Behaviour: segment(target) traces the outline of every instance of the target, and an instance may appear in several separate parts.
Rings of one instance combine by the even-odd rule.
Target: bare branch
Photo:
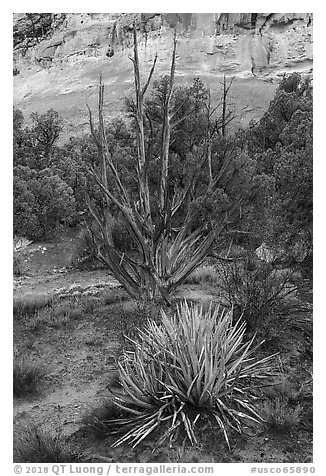
[[[176,49],[177,44],[176,35],[176,29],[174,32],[173,49],[169,81],[169,85],[166,98],[164,104],[163,119],[162,142],[161,161],[160,194],[160,207],[161,213],[167,206],[168,196],[167,183],[169,164],[170,133],[170,125],[169,110],[173,89],[175,71]]]
[[[144,96],[146,92],[152,78],[152,76],[154,72],[158,54],[156,52],[154,59],[152,67],[150,72],[149,75],[148,79],[144,87],[143,88],[142,92],[142,96]]]
[[[115,204],[122,213],[127,214],[129,210],[124,204],[123,204],[111,193],[107,187],[105,187],[102,181],[95,171],[93,167],[94,166],[90,166],[90,171],[95,180],[100,187],[104,194],[106,196]]]
[[[92,117],[92,113],[90,108],[88,104],[86,102],[87,109],[88,107],[89,117],[89,121],[91,132],[92,137],[97,147],[99,152],[103,151],[99,140],[95,131]]]
[[[177,120],[173,122],[172,123],[172,118],[175,114],[172,115],[170,119],[171,125],[171,129],[175,128],[178,125],[182,122],[189,116],[194,112],[195,112],[196,108],[194,108],[192,109]]]
[[[138,173],[139,193],[140,203],[142,210],[142,212],[148,221],[150,229],[152,226],[152,222],[150,202],[148,182],[148,166],[146,157],[144,123],[144,116],[143,93],[140,82],[139,62],[136,26],[134,21],[133,33],[134,41],[134,56],[133,60],[135,85],[136,103],[136,111],[135,118],[137,126],[137,138],[138,160]],[[149,84],[156,64],[156,59],[155,59],[146,85],[145,86],[145,92]]]

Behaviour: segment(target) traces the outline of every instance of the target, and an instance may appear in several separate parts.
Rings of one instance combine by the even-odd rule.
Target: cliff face
[[[231,13],[135,14],[85,14],[41,14],[48,17],[32,14],[14,14],[14,104],[28,116],[33,111],[44,112],[52,107],[64,117],[66,124],[66,134],[87,130],[86,102],[95,107],[97,86],[100,73],[107,87],[106,92],[107,113],[112,116],[121,113],[123,97],[132,93],[133,81],[132,64],[128,57],[132,54],[132,22],[136,21],[140,42],[139,49],[143,75],[148,74],[154,55],[158,51],[158,59],[155,74],[156,79],[169,70],[173,32],[176,27],[178,36],[177,59],[177,83],[190,84],[195,76],[199,76],[211,89],[217,100],[221,86],[220,82],[223,75],[235,78],[232,88],[232,101],[238,117],[238,125],[247,124],[249,120],[260,115],[267,106],[282,75],[294,71],[312,73],[312,14]]]

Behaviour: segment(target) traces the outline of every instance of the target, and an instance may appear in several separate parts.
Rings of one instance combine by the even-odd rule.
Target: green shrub
[[[48,434],[41,428],[37,427],[32,424],[30,424],[20,429],[19,434],[14,437],[14,452],[13,459],[15,463],[63,463],[78,462],[78,456],[68,449],[66,441],[59,437]]]
[[[149,321],[145,331],[139,331],[139,339],[133,342],[134,350],[125,352],[119,363],[120,380],[125,393],[115,395],[115,403],[125,412],[129,412],[129,418],[109,422],[109,427],[119,424],[123,434],[113,446],[128,442],[135,446],[158,427],[168,427],[164,432],[158,444],[173,436],[182,428],[186,431],[187,436],[192,443],[196,443],[195,426],[199,421],[214,421],[223,432],[225,440],[229,446],[228,432],[231,427],[240,433],[247,421],[260,422],[260,417],[255,410],[253,392],[257,379],[270,378],[273,370],[272,356],[259,360],[253,358],[253,339],[244,343],[245,323],[238,323],[232,327],[232,313],[221,311],[220,307],[212,308],[205,312],[199,305],[188,305],[186,301],[177,308],[177,313],[170,317],[162,310],[162,322]]]
[[[293,302],[289,301],[288,296],[295,292],[295,287],[290,283],[292,273],[287,271],[283,272],[277,269],[273,263],[268,263],[253,256],[248,255],[244,260],[236,260],[230,263],[221,263],[217,271],[219,276],[219,281],[227,301],[228,305],[233,307],[237,314],[235,317],[243,316],[247,323],[247,330],[253,331],[257,331],[263,335],[266,335],[265,328],[269,329],[271,321],[283,314],[293,306]]]
[[[75,215],[75,209],[76,205],[72,188],[67,185],[51,168],[45,168],[41,170],[19,165],[14,167],[14,194],[13,209],[14,233],[20,236],[25,236],[30,239],[51,238],[61,230],[63,224],[69,224]]]
[[[13,365],[13,393],[14,397],[24,397],[35,394],[37,391],[37,386],[39,381],[44,375],[44,371],[38,366],[31,362],[16,358]]]
[[[265,421],[267,427],[276,432],[287,432],[297,426],[300,422],[300,415],[302,412],[302,407],[298,404],[294,407],[290,407],[288,399],[280,396],[272,400],[268,400],[263,404],[262,409],[262,415]]]

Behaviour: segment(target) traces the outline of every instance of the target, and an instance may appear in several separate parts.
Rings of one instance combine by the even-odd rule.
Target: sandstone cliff
[[[243,13],[123,14],[41,14],[46,16],[38,20],[37,15],[14,14],[14,104],[28,116],[32,111],[44,112],[52,107],[65,118],[65,134],[87,131],[86,101],[95,108],[98,79],[101,73],[106,86],[107,114],[111,116],[122,113],[124,96],[131,94],[133,85],[132,64],[128,57],[132,52],[132,22],[136,19],[140,42],[139,48],[143,75],[148,74],[154,55],[159,52],[155,75],[156,79],[168,70],[171,52],[173,29],[177,29],[178,38],[177,79],[178,84],[190,84],[195,76],[199,76],[210,88],[217,99],[221,87],[220,82],[223,76],[234,77],[231,101],[238,117],[237,126],[245,125],[254,117],[258,117],[267,106],[273,95],[279,79],[286,73],[297,71],[310,74],[312,70],[312,14],[306,13],[273,14],[269,13]]]

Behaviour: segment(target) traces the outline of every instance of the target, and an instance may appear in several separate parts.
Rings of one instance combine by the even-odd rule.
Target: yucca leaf
[[[227,444],[229,449],[230,449],[230,446],[228,436],[226,431],[225,426],[222,421],[216,413],[214,411],[213,415],[215,418],[219,426],[222,430]]]
[[[136,410],[126,405],[121,404],[117,398],[115,400],[115,404],[121,409],[128,412],[133,414],[136,415],[142,415],[142,412],[140,410]]]
[[[191,383],[187,391],[187,397],[189,398],[193,388],[198,378],[199,374],[197,374]]]
[[[181,410],[181,415],[184,426],[189,439],[192,444],[197,443],[197,441],[190,423],[189,419],[186,414],[182,411]]]
[[[153,431],[156,429],[159,424],[159,421],[156,421],[150,428],[145,431],[143,431],[142,435],[135,438],[134,440],[135,442],[132,447],[133,448],[136,446],[144,439]]]

